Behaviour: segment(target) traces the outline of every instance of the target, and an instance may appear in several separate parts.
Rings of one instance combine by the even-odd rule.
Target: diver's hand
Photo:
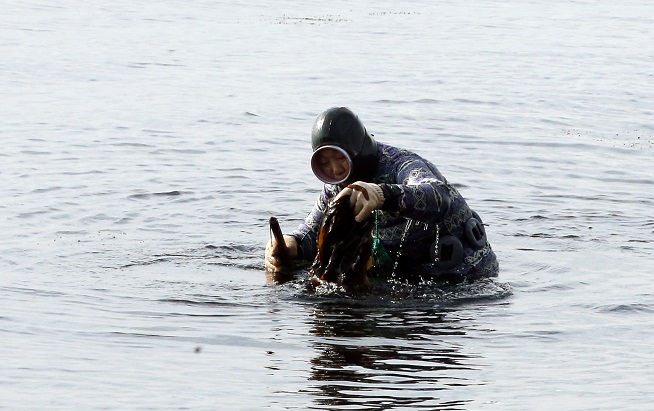
[[[268,243],[265,250],[265,267],[267,271],[275,273],[281,271],[282,267],[282,263],[278,256],[279,248],[274,236]],[[290,258],[293,259],[297,258],[298,252],[298,246],[296,238],[290,235],[284,235],[284,239]]]
[[[356,221],[361,222],[368,218],[374,210],[380,209],[384,202],[384,195],[380,186],[373,183],[367,183],[362,181],[358,181],[344,188],[336,197],[334,201],[337,201],[343,197],[349,196],[351,206],[353,207]]]

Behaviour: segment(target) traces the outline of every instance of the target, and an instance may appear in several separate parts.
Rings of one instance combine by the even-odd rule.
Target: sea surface
[[[654,404],[654,5],[644,0],[618,1],[304,1],[18,1],[0,1],[0,409],[247,410],[647,410]],[[311,124],[319,112],[341,104],[356,111],[377,140],[416,151],[436,164],[482,217],[502,268],[497,280],[446,290],[433,286],[397,286],[365,296],[307,294],[302,281],[267,285],[262,263],[270,216],[277,216],[285,233],[294,230],[312,206],[322,187],[309,168]]]

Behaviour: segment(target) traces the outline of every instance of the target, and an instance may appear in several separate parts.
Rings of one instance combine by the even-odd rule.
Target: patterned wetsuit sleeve
[[[408,158],[404,158],[398,163],[396,171],[396,180],[400,184],[380,184],[386,199],[381,210],[397,212],[404,217],[421,221],[440,220],[446,213],[450,205],[450,191],[444,177],[436,175],[428,163],[416,156]]]
[[[297,239],[298,245],[298,259],[312,260],[315,256],[317,251],[316,244],[317,234],[319,230],[323,214],[330,199],[334,197],[339,190],[334,186],[325,185],[321,194],[317,200],[314,206],[305,219],[294,232],[290,233]]]

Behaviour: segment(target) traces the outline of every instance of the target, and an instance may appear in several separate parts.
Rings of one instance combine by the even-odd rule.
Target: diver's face
[[[322,174],[330,180],[336,182],[341,182],[349,176],[351,169],[351,161],[345,154],[335,149],[327,148],[317,153],[317,164]]]

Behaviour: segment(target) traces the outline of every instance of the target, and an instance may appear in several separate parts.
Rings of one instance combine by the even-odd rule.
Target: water
[[[196,1],[180,2],[4,2],[0,28],[0,139],[0,213],[4,235],[0,239],[0,406],[5,409],[146,409],[641,410],[649,407],[653,396],[654,287],[652,281],[654,178],[652,173],[654,80],[654,6],[642,0],[615,3],[558,1],[504,2],[317,2],[265,1],[240,4]],[[287,232],[309,211],[320,187],[308,168],[310,126],[317,113],[335,104],[353,108],[379,140],[415,150],[434,162],[482,215],[503,270],[497,282],[444,294],[428,289],[406,289],[360,298],[308,296],[298,284],[266,286],[261,263],[269,216],[276,215]]]

